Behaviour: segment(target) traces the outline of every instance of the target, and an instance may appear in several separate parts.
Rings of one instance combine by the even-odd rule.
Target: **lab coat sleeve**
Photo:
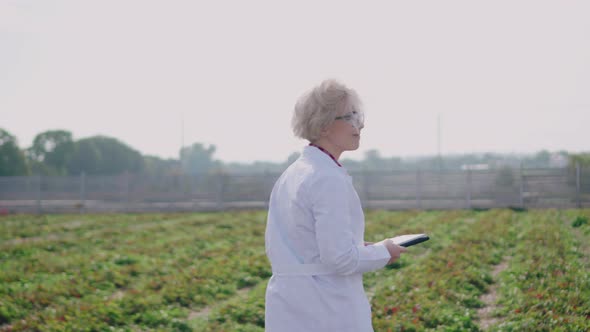
[[[310,186],[310,193],[309,197],[315,224],[316,239],[319,250],[321,263],[334,266],[338,274],[346,275],[356,273],[361,273],[376,270],[384,267],[391,257],[386,247],[380,244],[366,246],[355,243],[351,227],[350,204],[350,189],[348,184],[340,177],[324,177]]]

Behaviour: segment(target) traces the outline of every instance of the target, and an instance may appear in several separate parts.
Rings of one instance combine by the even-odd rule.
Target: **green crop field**
[[[264,331],[264,290],[271,273],[264,251],[265,211],[180,214],[23,215],[0,217],[0,331]],[[457,210],[453,211],[405,211],[399,212],[371,211],[366,214],[366,241],[373,241],[403,233],[427,232],[432,240],[410,249],[397,264],[365,275],[365,286],[373,308],[374,331],[590,331],[590,210],[537,210],[527,211],[497,210],[481,211]]]

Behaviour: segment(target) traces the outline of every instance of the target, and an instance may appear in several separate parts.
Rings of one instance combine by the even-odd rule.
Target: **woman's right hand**
[[[391,257],[391,258],[387,264],[388,265],[393,263],[397,260],[398,260],[402,253],[407,251],[407,248],[398,245],[393,242],[394,241],[390,239],[386,239],[382,241],[381,241],[375,244],[381,244],[385,246],[388,250]]]

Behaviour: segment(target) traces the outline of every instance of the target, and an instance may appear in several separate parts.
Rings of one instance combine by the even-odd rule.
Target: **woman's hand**
[[[383,244],[388,250],[391,257],[391,258],[387,264],[388,265],[393,263],[397,260],[398,260],[402,253],[407,251],[407,248],[398,245],[393,242],[394,241],[390,239],[386,239],[377,243],[378,244]]]

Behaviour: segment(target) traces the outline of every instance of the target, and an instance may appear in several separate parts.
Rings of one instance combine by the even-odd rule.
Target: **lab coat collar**
[[[344,167],[339,167],[330,156],[325,153],[316,147],[312,146],[305,146],[302,153],[305,157],[317,162],[321,163],[322,167],[332,168],[339,172],[348,176],[350,176]]]

